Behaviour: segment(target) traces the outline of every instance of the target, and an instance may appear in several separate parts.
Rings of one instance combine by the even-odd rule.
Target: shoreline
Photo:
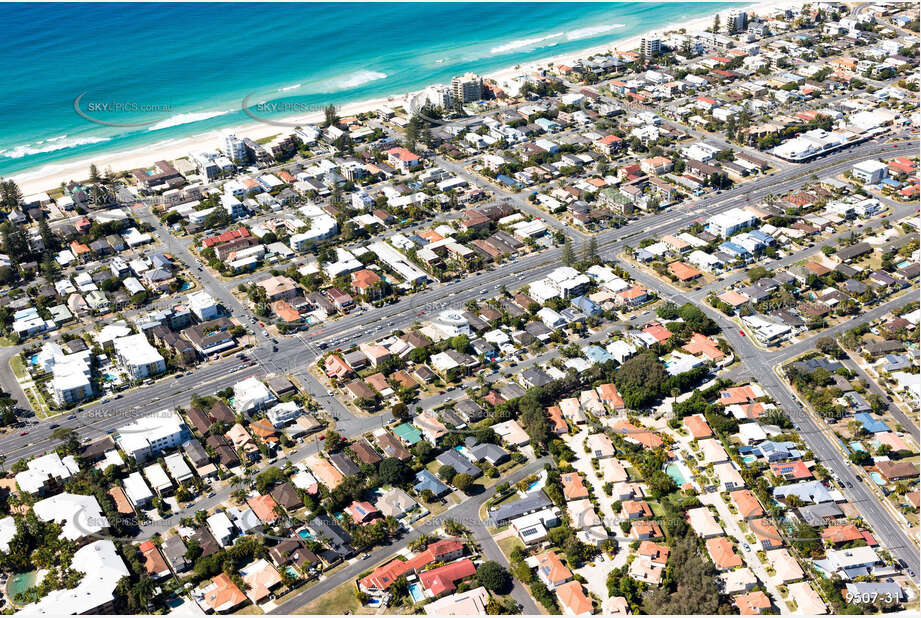
[[[101,170],[111,169],[115,173],[149,166],[160,160],[173,160],[185,157],[195,151],[212,149],[220,145],[225,134],[230,133],[256,140],[267,138],[289,130],[275,125],[252,121],[247,123],[156,143],[146,146],[59,163],[46,164],[31,170],[26,170],[10,175],[25,195],[53,191],[66,182],[85,180],[91,163]],[[579,50],[527,61],[483,74],[484,79],[500,81],[529,73],[542,66],[570,63],[596,55],[616,51],[628,51],[638,47],[642,38],[650,33],[676,31],[683,28],[687,31],[700,31],[709,26],[715,14],[725,11],[725,7],[718,11],[683,23],[670,23],[637,35],[616,39]],[[382,105],[403,106],[408,97],[421,91],[422,89],[343,104],[338,110],[340,117],[373,110]],[[761,2],[741,5],[745,10],[757,13],[778,7],[802,4],[806,0],[765,0]],[[313,123],[322,122],[325,113],[320,111],[272,119],[278,122],[294,122]]]

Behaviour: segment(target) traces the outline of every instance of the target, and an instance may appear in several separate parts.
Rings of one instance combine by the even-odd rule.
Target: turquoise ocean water
[[[0,17],[8,34],[0,42],[0,175],[8,175],[103,153],[132,150],[160,142],[254,122],[241,111],[241,101],[295,104],[301,109],[320,109],[325,105],[360,101],[417,89],[467,71],[485,72],[605,43],[718,11],[732,3],[398,3],[262,4],[248,3],[0,4]],[[122,126],[101,126],[79,115],[74,107],[79,96],[78,108],[89,116]]]

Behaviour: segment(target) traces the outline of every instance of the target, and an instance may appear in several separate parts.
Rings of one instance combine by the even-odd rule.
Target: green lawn
[[[525,546],[517,536],[510,536],[498,540],[497,543],[500,548],[507,558],[508,558],[515,549],[523,549]]]
[[[10,359],[9,363],[12,370],[15,376],[20,379],[27,376],[27,370],[20,356],[17,354]]]
[[[371,610],[364,610],[357,599],[355,585],[351,582],[347,582],[314,599],[294,612],[299,615],[340,615],[348,612],[353,614],[358,613],[371,613]]]

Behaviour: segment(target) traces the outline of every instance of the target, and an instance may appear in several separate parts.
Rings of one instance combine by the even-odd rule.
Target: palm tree
[[[149,610],[150,604],[150,600],[154,593],[156,586],[152,578],[146,577],[142,577],[132,588],[132,592],[138,606],[143,606],[145,610]]]

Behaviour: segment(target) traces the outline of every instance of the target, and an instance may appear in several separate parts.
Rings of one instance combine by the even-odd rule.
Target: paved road
[[[721,326],[723,335],[731,345],[739,359],[797,426],[799,432],[817,459],[843,483],[842,491],[871,527],[881,542],[897,558],[904,560],[915,573],[920,573],[918,548],[873,491],[858,477],[852,465],[834,444],[835,437],[812,416],[806,412],[786,385],[774,373],[773,368],[783,360],[792,358],[814,347],[816,337],[828,335],[828,331],[779,351],[772,352],[755,347],[749,339],[740,335],[737,326],[720,312],[706,304],[700,304],[701,309]],[[658,290],[660,295],[680,305],[687,301],[680,292],[656,278],[629,265],[630,274],[649,288]],[[910,294],[879,306],[830,330],[834,333],[850,328],[859,322],[874,319],[914,299],[916,295]]]
[[[43,453],[54,446],[49,440],[51,422],[78,429],[82,437],[95,437],[124,424],[133,418],[165,408],[187,405],[191,392],[206,395],[228,387],[245,378],[271,371],[283,371],[299,377],[307,375],[304,368],[321,354],[320,342],[334,348],[358,341],[379,330],[404,328],[443,308],[462,308],[468,300],[482,300],[494,295],[502,284],[513,290],[542,277],[560,265],[561,247],[535,253],[453,282],[440,284],[381,308],[356,313],[325,324],[301,336],[280,339],[273,354],[270,342],[263,341],[253,354],[263,362],[259,366],[243,367],[239,360],[231,358],[213,361],[185,376],[167,379],[123,394],[122,399],[85,406],[74,419],[55,419],[31,428],[28,436],[22,438],[16,432],[0,437],[0,454],[6,455],[9,463],[14,459]],[[641,218],[619,229],[606,230],[597,234],[599,253],[607,259],[616,257],[625,245],[637,245],[639,240],[683,227],[700,218],[757,201],[767,194],[778,194],[798,186],[810,174],[833,175],[850,168],[854,162],[882,152],[894,156],[915,154],[916,148],[910,144],[891,149],[869,143],[830,155],[806,166],[794,167],[717,194],[708,195],[695,202]],[[204,277],[203,284],[225,303],[235,312],[244,311],[219,281]],[[356,421],[344,408],[337,414],[344,423],[357,425],[368,421]],[[184,262],[193,258],[179,247],[176,252]],[[327,396],[323,407],[337,407]],[[315,385],[314,392],[323,391]]]
[[[843,365],[860,376],[863,381],[867,384],[870,391],[885,399],[889,396],[878,384],[876,380],[872,379],[862,367],[849,356],[840,360]],[[889,412],[901,426],[902,430],[911,435],[917,444],[919,440],[919,429],[916,423],[906,415],[904,411],[892,402],[889,402],[887,406]]]
[[[311,586],[294,597],[271,610],[270,614],[291,614],[310,601],[343,584],[355,580],[358,575],[384,562],[424,533],[431,533],[439,527],[448,519],[461,523],[470,529],[475,540],[480,544],[484,558],[495,561],[507,566],[508,562],[486,530],[484,525],[479,518],[479,508],[494,495],[487,491],[482,494],[469,498],[418,526],[413,532],[376,549],[370,553],[368,560],[353,560],[345,567],[326,579]],[[511,595],[516,601],[522,605],[524,614],[536,615],[541,613],[522,584],[513,578],[515,585]],[[513,485],[530,475],[539,471],[550,459],[542,458],[527,464],[504,480]]]

